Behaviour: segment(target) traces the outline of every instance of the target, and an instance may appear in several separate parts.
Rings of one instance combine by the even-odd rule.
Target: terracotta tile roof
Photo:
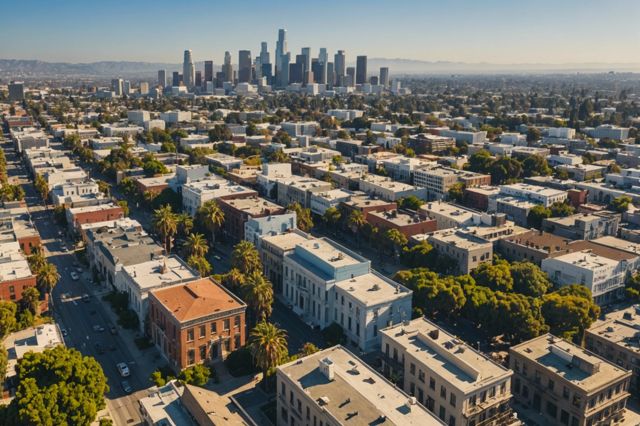
[[[183,284],[173,286],[151,292],[156,299],[180,322],[190,321],[222,311],[226,311],[247,306],[238,298],[232,293],[226,290],[219,284],[209,278],[202,278],[202,279]]]

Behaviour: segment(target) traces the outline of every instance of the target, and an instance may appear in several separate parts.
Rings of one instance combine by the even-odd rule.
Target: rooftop
[[[406,350],[407,355],[437,374],[463,393],[469,393],[496,381],[505,379],[510,376],[512,372],[496,363],[453,335],[448,333],[423,317],[382,330],[381,333],[397,343]]]
[[[360,257],[356,258],[355,252],[353,256],[342,248],[332,241],[324,238],[319,239],[305,240],[301,242],[296,246],[310,253],[322,261],[330,264],[335,268],[358,264],[366,260]]]
[[[102,211],[108,210],[116,208],[121,208],[121,207],[112,203],[106,203],[104,204],[94,205],[78,207],[68,209],[71,215],[75,215],[84,213]]]
[[[640,256],[640,243],[636,243],[622,239],[611,236],[605,236],[592,240],[593,243],[600,245],[614,248],[628,252]]]
[[[145,262],[126,266],[122,270],[136,283],[141,290],[145,290],[193,280],[199,277],[181,258],[175,256],[159,258]]]
[[[294,249],[297,245],[302,243],[309,240],[308,239],[296,232],[289,232],[281,234],[263,237],[261,240],[276,247],[286,252]]]
[[[186,426],[195,425],[190,416],[182,406],[180,402],[180,398],[183,392],[183,388],[176,385],[175,379],[146,397],[138,399],[141,407],[147,414],[153,425],[184,425]]]
[[[198,319],[202,317],[239,308],[243,308],[247,306],[237,297],[209,278],[203,278],[198,280],[176,285],[162,289],[150,292],[178,321],[183,322]]]
[[[327,414],[336,419],[336,423],[358,426],[367,426],[383,422],[388,425],[440,425],[444,424],[422,405],[409,403],[409,396],[387,381],[375,371],[341,346],[336,346],[278,367],[278,374],[285,376],[303,390],[306,395],[320,406]]]
[[[428,239],[429,241],[433,240],[448,244],[464,250],[469,250],[481,248],[488,248],[492,247],[492,243],[473,236],[471,234],[459,232],[454,229],[445,229],[447,230],[434,231]]]
[[[427,217],[426,219],[421,217],[417,214],[410,214],[402,211],[396,210],[392,210],[390,211],[386,211],[376,212],[378,211],[369,212],[368,215],[376,217],[393,224],[397,226],[406,226],[418,223],[427,222],[433,221]]]
[[[588,249],[560,255],[555,257],[556,260],[574,265],[580,268],[592,270],[607,267],[614,268],[618,265],[618,261],[613,260],[595,253]]]
[[[601,358],[579,346],[549,334],[546,334],[512,347],[511,351],[523,357],[535,362],[541,367],[569,382],[588,393],[598,391],[601,387],[610,383],[631,373],[606,360]]]
[[[284,211],[284,208],[263,198],[255,196],[245,198],[224,200],[219,200],[220,204],[224,204],[248,214],[252,216],[277,214],[280,212]]]
[[[374,272],[370,272],[353,278],[336,282],[335,285],[338,289],[343,291],[366,306],[373,306],[392,301],[405,296],[409,296],[412,292],[407,288],[397,283]]]
[[[620,346],[630,351],[640,354],[640,305],[635,305],[624,309],[612,312],[606,315],[605,319],[597,321],[588,329],[589,333],[596,335],[612,343]]]

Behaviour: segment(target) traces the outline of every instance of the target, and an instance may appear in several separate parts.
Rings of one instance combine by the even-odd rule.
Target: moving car
[[[126,363],[122,362],[117,364],[117,368],[119,372],[119,374],[123,377],[127,377],[130,375],[130,371],[128,366]]]
[[[96,325],[93,326],[93,330],[96,332],[104,332],[105,330],[105,328],[101,325],[96,324]]]

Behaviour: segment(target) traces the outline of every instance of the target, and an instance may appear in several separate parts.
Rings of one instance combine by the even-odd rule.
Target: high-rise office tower
[[[123,79],[119,78],[117,79],[112,79],[111,83],[112,89],[116,96],[122,96],[123,92]]]
[[[389,87],[389,68],[387,67],[382,67],[380,68],[379,77],[379,84],[385,87]]]
[[[204,84],[206,87],[206,82],[214,81],[213,80],[214,75],[213,70],[213,61],[204,61]]]
[[[261,64],[265,64],[270,63],[270,55],[268,50],[268,46],[266,41],[261,42],[260,60]]]
[[[149,92],[149,83],[147,82],[140,82],[140,94],[143,95],[147,95]]]
[[[21,101],[25,99],[24,92],[24,83],[20,81],[13,81],[8,85],[9,93],[9,101]]]
[[[251,82],[251,75],[252,63],[251,52],[247,50],[239,50],[238,73],[238,82],[242,83],[243,82]]]
[[[128,95],[131,93],[131,83],[129,80],[125,80],[123,83],[123,94]]]
[[[377,76],[372,76],[369,81],[370,84],[375,86],[379,84],[379,77]]]
[[[195,69],[192,57],[192,50],[188,49],[184,51],[183,70],[183,81],[186,86],[190,88],[194,85],[195,79]]]
[[[222,88],[223,86],[223,82],[226,81],[224,72],[221,71],[216,73],[215,86],[217,88]]]
[[[285,86],[289,83],[280,84],[285,79],[279,74],[285,73],[288,80],[288,63],[285,67],[283,64],[283,57],[287,52],[286,29],[279,29],[278,34],[278,39],[276,43],[275,62],[276,68],[275,73],[278,85]]]
[[[303,83],[303,61],[296,60],[296,62],[289,65],[289,83],[293,84],[296,83]],[[297,55],[297,58],[303,56],[301,55]],[[284,66],[284,60],[283,63]]]
[[[328,56],[327,49],[325,48],[320,48],[319,53],[319,58],[318,56],[319,61],[324,63],[328,63]]]
[[[310,70],[311,60],[311,48],[309,47],[305,47],[301,49],[301,55],[304,56],[304,63],[303,61],[304,66],[304,70],[305,72]]]
[[[328,62],[326,67],[327,73],[326,83],[328,87],[332,88],[335,84],[335,78],[334,63],[332,62]]]
[[[278,75],[278,86],[285,87],[289,84],[290,80],[290,63],[291,57],[290,52],[287,52],[281,56],[281,66],[282,68]]]
[[[194,83],[196,87],[202,87],[202,71],[199,70],[195,72],[195,81]]]
[[[345,79],[344,86],[352,86],[355,84],[355,80],[356,68],[354,67],[348,67],[347,66]]]
[[[176,71],[175,70],[172,74],[172,86],[175,87],[179,86],[180,84],[180,73]]]
[[[273,75],[272,74],[272,64],[270,63],[264,63],[262,64],[261,65],[261,71],[260,73],[261,77],[265,77],[267,81],[267,84],[272,84]]]
[[[338,86],[344,86],[344,78],[346,74],[346,59],[344,50],[339,50],[334,56],[334,66],[335,80],[334,84]]]
[[[167,84],[167,77],[166,70],[163,69],[158,71],[158,83],[163,89]]]
[[[231,55],[229,51],[225,52],[224,60],[224,64],[222,70],[224,74],[224,81],[229,82],[233,82],[233,67],[231,61]]]
[[[325,64],[318,59],[314,58],[311,64],[313,79],[315,83],[324,84],[325,84],[325,75],[323,75],[323,72],[325,68]]]
[[[363,84],[367,83],[367,56],[357,56],[356,67],[356,84]]]

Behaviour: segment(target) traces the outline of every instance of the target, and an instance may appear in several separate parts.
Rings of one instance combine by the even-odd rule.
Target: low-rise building
[[[309,208],[311,204],[311,197],[313,193],[325,192],[333,189],[332,184],[324,181],[309,177],[296,176],[292,176],[284,179],[277,179],[277,201],[279,205],[287,206],[294,203],[298,203],[305,208]]]
[[[441,201],[437,201],[435,202],[429,202],[419,207],[418,212],[421,216],[430,218],[436,221],[437,227],[438,230],[463,227],[473,224],[475,216],[479,216],[479,213],[473,211],[457,205]]]
[[[407,211],[397,210],[378,212],[372,211],[367,214],[366,219],[368,223],[379,228],[382,231],[393,229],[397,230],[408,238],[414,235],[434,232],[437,228],[437,220],[422,216],[417,213],[411,213]]]
[[[315,192],[311,194],[310,205],[310,209],[312,213],[322,216],[330,208],[337,208],[342,203],[347,201],[355,194],[351,191],[338,188],[322,192]]]
[[[370,425],[381,424],[398,426],[411,425],[422,425],[426,426],[446,424],[412,398],[382,377],[379,373],[341,346],[335,346],[280,366],[276,368],[277,386],[277,425],[282,426],[302,424],[331,425],[355,424]]]
[[[620,220],[620,215],[613,212],[604,211],[592,214],[576,214],[566,217],[547,218],[542,221],[542,230],[567,238],[578,240],[590,240],[606,236],[615,236],[618,232],[618,227]]]
[[[425,199],[427,196],[427,191],[425,188],[395,181],[387,177],[370,174],[362,177],[359,182],[359,189],[372,197],[378,197],[386,201],[395,202],[401,198],[405,198],[413,195],[421,199]]]
[[[428,193],[428,199],[434,200],[439,199],[448,198],[449,189],[456,183],[463,183],[467,189],[480,186],[490,185],[492,176],[441,166],[436,167],[419,169],[414,172],[413,180],[414,184],[426,188]]]
[[[516,424],[509,404],[511,397],[511,378],[514,372],[501,366],[435,324],[423,317],[382,330],[381,350],[384,375],[397,379],[398,386],[410,395],[416,397],[417,401],[450,425],[499,425]]]
[[[545,334],[510,348],[509,365],[514,372],[512,380],[512,391],[514,398],[518,403],[535,412],[536,421],[546,425],[559,426],[565,425],[586,426],[613,424],[623,418],[628,397],[631,372],[574,344],[549,334]]]
[[[36,287],[36,277],[31,270],[25,254],[21,251],[19,243],[15,241],[0,242],[0,300],[16,302],[21,301],[24,290],[31,287]]]
[[[244,239],[245,235],[245,225],[250,219],[255,218],[267,217],[280,215],[285,213],[286,209],[278,205],[256,195],[251,197],[244,198],[224,199],[219,199],[218,204],[224,215],[224,222],[222,228],[223,233],[232,241],[239,241]]]
[[[504,196],[510,196],[538,203],[548,207],[557,202],[563,202],[567,199],[567,195],[566,191],[521,183],[514,184],[500,186],[500,194]]]
[[[203,206],[207,201],[214,200],[224,200],[254,197],[258,195],[256,191],[236,184],[217,177],[213,178],[189,183],[182,186],[182,192],[183,210],[194,216],[199,208]]]
[[[240,158],[225,154],[221,153],[208,154],[210,155],[205,156],[207,163],[215,167],[221,168],[227,171],[234,169],[240,168],[243,164],[244,160]]]
[[[274,292],[279,295],[283,295],[284,257],[294,249],[297,245],[313,238],[311,236],[296,229],[291,231],[287,230],[270,235],[264,235],[259,240],[260,244],[256,246],[259,250],[263,267],[263,273],[274,286]]]
[[[246,304],[232,293],[210,278],[202,279],[151,291],[149,295],[149,317],[152,340],[163,356],[174,370],[179,371],[192,365],[226,358],[228,353],[245,345],[246,338],[245,319]]]
[[[281,234],[292,230],[297,229],[297,216],[295,212],[289,211],[280,215],[251,218],[245,223],[244,232],[244,239],[252,243],[255,247],[259,249],[261,245],[261,239],[264,237]]]
[[[417,154],[430,153],[440,153],[456,146],[456,142],[454,137],[443,135],[435,135],[426,133],[422,133],[408,139],[408,146],[414,150]]]
[[[79,207],[68,208],[65,212],[70,233],[71,232],[76,233],[80,232],[81,225],[90,223],[94,223],[120,219],[124,217],[124,212],[121,206],[111,203],[106,204],[102,204]]]
[[[447,229],[432,233],[428,238],[428,241],[438,253],[455,261],[457,267],[457,271],[461,274],[468,274],[482,263],[492,260],[493,252],[493,245],[492,243],[468,233],[464,233],[454,229]]]

